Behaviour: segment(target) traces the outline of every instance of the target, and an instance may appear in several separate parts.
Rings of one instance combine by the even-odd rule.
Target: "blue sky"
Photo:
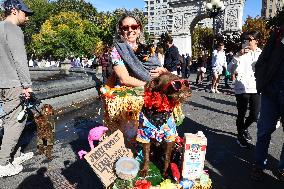
[[[145,4],[144,1],[145,0],[87,0],[90,2],[99,10],[97,11],[111,11],[117,8],[122,8],[131,9],[136,8],[143,9]],[[260,15],[261,11],[261,0],[246,0],[245,8],[244,13],[244,18],[245,18],[249,15],[253,17]]]

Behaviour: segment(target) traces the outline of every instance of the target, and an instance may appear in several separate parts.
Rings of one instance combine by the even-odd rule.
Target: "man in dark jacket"
[[[258,60],[255,66],[255,72],[257,89],[260,94],[261,92],[261,105],[260,116],[257,125],[257,141],[255,151],[255,164],[252,171],[251,175],[253,179],[258,180],[263,179],[264,175],[263,169],[264,170],[267,162],[268,150],[271,138],[271,134],[276,130],[276,124],[280,117],[283,123],[284,117],[284,50],[284,28],[280,28],[273,32],[270,38]],[[284,182],[284,146],[283,146],[278,167],[279,179]]]
[[[165,54],[165,56],[164,67],[170,72],[177,75],[177,67],[179,63],[179,52],[177,47],[173,44],[173,40],[172,37],[168,36],[165,40],[168,48]]]

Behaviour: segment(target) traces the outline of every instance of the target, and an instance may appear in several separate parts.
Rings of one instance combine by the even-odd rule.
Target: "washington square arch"
[[[174,40],[174,44],[179,48],[180,54],[192,54],[191,43],[191,33],[198,22],[204,20],[207,27],[212,27],[212,19],[209,19],[209,15],[206,11],[205,7],[205,3],[211,1],[209,0],[144,0],[146,4],[145,7],[145,13],[148,18],[148,24],[146,28],[150,35],[154,36],[156,40],[161,36],[161,34],[166,32],[171,34]],[[236,32],[240,32],[242,28],[242,21],[244,6],[244,0],[221,0],[225,6],[225,10],[217,16],[214,27],[215,29],[215,33],[220,35],[224,34],[228,34]]]

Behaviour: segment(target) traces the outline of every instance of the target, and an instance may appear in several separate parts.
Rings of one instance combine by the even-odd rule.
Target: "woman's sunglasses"
[[[131,30],[136,30],[141,26],[137,25],[125,25],[120,28],[124,31],[129,31],[131,27]]]
[[[182,86],[184,86],[188,88],[190,88],[190,85],[188,80],[176,80],[169,82],[163,89],[162,91],[164,91],[168,89],[173,89],[174,91],[178,91],[182,89]]]

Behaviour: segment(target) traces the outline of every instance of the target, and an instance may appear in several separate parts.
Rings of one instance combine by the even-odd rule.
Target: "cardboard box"
[[[197,134],[187,133],[185,133],[184,141],[184,149],[183,160],[182,175],[184,179],[194,180],[200,177],[203,172],[205,159],[207,143],[207,139],[204,135],[200,130]]]
[[[107,187],[113,183],[117,177],[115,171],[114,166],[115,168],[115,163],[119,158],[124,157],[133,157],[131,150],[125,147],[123,133],[119,130],[118,130],[108,137],[95,148],[87,154],[86,153],[85,158],[92,168],[96,174],[101,180],[105,187]]]

